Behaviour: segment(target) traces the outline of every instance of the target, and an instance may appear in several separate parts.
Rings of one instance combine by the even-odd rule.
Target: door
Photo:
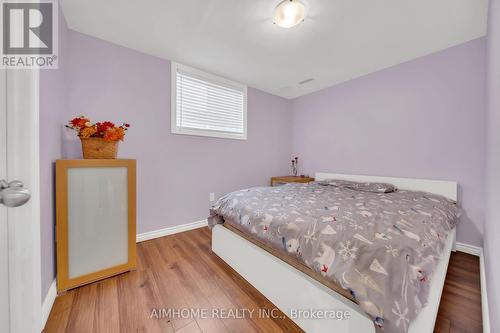
[[[39,150],[38,95],[38,70],[0,70],[0,332],[25,333],[40,332],[41,324],[41,291],[40,246],[39,180]],[[31,191],[31,200],[26,196],[27,188]],[[13,180],[23,181],[24,187],[20,183]]]
[[[8,235],[7,214],[6,207],[0,204],[0,296],[0,332],[9,332],[9,301],[8,278]],[[6,171],[6,115],[6,81],[5,70],[0,69],[0,179],[6,179],[7,176]]]

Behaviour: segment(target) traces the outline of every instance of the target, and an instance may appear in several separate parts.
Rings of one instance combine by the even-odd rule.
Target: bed
[[[363,299],[341,284],[323,280],[322,276],[286,256],[280,255],[280,251],[273,251],[273,247],[267,247],[255,237],[251,237],[235,224],[225,223],[214,225],[212,236],[212,250],[239,273],[303,329],[308,332],[341,332],[360,333],[380,331],[380,327],[374,324],[373,316],[366,315],[367,306],[365,301],[362,309],[359,304]],[[414,333],[433,332],[440,297],[446,274],[450,252],[454,249],[455,235],[455,228],[451,228],[444,239],[440,241],[441,249],[427,286],[429,290],[427,305],[423,306],[417,317],[403,331]],[[448,181],[425,180],[318,173],[316,177],[317,182],[332,179],[366,182],[377,182],[394,184],[400,190],[422,191],[435,194],[456,201],[457,183]],[[324,314],[326,310],[349,311],[350,320],[341,320],[337,317],[313,320],[306,315],[318,312]],[[407,323],[404,317],[404,310],[397,307],[392,315],[402,327]],[[313,311],[306,311],[297,316],[297,309]]]

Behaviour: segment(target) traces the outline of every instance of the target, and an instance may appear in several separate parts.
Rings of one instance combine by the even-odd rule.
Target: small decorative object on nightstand
[[[308,183],[314,181],[314,178],[313,178],[306,176],[280,176],[276,177],[272,177],[270,181],[270,185],[273,186],[278,186],[289,183]]]
[[[291,163],[292,169],[292,173],[294,177],[295,175],[295,178],[298,174],[298,157],[294,157],[296,158],[292,159]]]

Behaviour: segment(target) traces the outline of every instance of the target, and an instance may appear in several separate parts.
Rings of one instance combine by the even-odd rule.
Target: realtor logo
[[[1,68],[57,68],[57,2],[47,1],[30,1],[23,2],[8,0],[4,0],[1,4],[2,31],[1,38],[2,55],[1,64]]]

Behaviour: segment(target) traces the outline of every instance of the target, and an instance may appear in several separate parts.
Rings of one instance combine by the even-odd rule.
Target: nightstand
[[[294,176],[280,176],[276,177],[272,177],[270,181],[270,185],[273,186],[278,186],[289,183],[308,183],[314,181],[315,179],[310,177]]]

